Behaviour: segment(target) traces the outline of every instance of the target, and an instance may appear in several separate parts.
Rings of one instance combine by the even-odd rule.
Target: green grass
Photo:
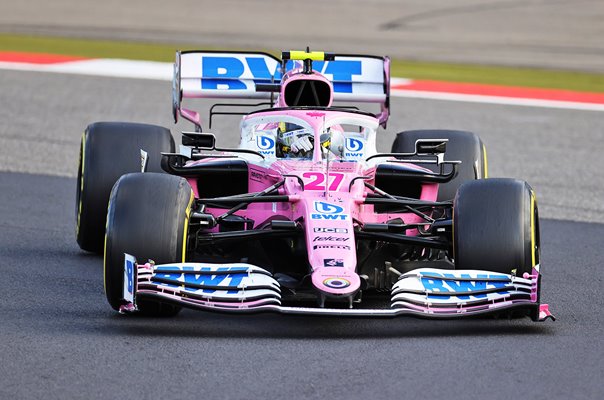
[[[154,44],[130,42],[122,42],[98,40],[89,40],[65,38],[9,35],[5,34],[0,34],[0,51],[44,52],[42,53],[69,55],[96,58],[115,58],[139,60],[146,60],[174,62],[174,52],[181,47],[177,45],[169,44]]]
[[[521,68],[499,67],[488,66],[393,60],[391,66],[392,76],[420,79],[516,86],[523,86],[541,88],[550,88],[594,92],[604,92],[604,74],[594,74],[577,72]],[[173,62],[174,52],[179,49],[191,49],[196,47],[190,44],[159,44],[78,39],[0,34],[0,51],[42,52],[46,53],[101,58],[116,58]],[[274,54],[279,54],[275,51],[268,51]]]

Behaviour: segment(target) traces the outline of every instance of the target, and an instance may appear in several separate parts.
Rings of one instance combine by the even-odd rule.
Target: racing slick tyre
[[[106,297],[111,306],[117,311],[124,302],[122,299],[124,267],[124,252],[133,255],[140,263],[151,259],[157,264],[184,262],[186,257],[188,224],[190,212],[194,197],[192,188],[184,178],[166,174],[152,173],[131,173],[123,176],[116,182],[111,193],[107,215],[107,226],[105,240],[104,263],[104,283]],[[172,316],[179,312],[180,307],[162,303],[141,300],[136,303],[141,314],[151,316]]]
[[[392,147],[392,153],[410,153],[415,151],[415,142],[419,139],[448,139],[445,157],[446,161],[461,160],[462,164],[458,166],[458,173],[456,177],[450,181],[439,185],[438,201],[452,200],[455,197],[457,190],[462,183],[471,180],[487,178],[488,174],[488,170],[486,148],[480,138],[472,132],[451,130],[414,130],[398,133]],[[438,165],[428,164],[421,164],[422,167],[428,168],[435,172],[439,170]]]
[[[81,249],[98,253],[102,252],[109,195],[114,184],[122,174],[141,171],[141,149],[148,153],[147,171],[154,172],[161,172],[161,152],[173,152],[175,147],[173,139],[169,130],[158,126],[134,123],[114,122],[98,122],[88,126],[82,137],[80,151],[80,158],[77,181],[76,204],[76,240]]]
[[[467,182],[461,185],[454,200],[453,210],[453,249],[456,269],[470,269],[485,270],[520,276],[525,272],[531,273],[533,266],[538,265],[540,245],[538,211],[535,195],[530,186],[524,181],[506,178],[496,178]]]

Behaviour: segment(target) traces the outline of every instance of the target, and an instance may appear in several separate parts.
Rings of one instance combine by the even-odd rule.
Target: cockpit
[[[295,113],[279,114],[275,112],[251,116],[243,120],[241,134],[241,147],[257,151],[268,159],[289,159],[347,161],[360,161],[375,153],[375,138],[377,123],[376,119],[339,111],[306,112],[296,110]]]

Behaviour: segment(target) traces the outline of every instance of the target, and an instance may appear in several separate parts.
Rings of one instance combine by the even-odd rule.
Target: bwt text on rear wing
[[[189,98],[226,98],[249,99],[272,99],[273,93],[257,90],[258,84],[278,84],[285,72],[301,66],[299,61],[291,60],[283,61],[267,53],[253,52],[202,51],[185,51],[176,53],[173,82],[173,113],[176,122],[179,115],[200,126],[199,113],[182,107],[182,100]],[[362,55],[336,55],[333,61],[314,61],[312,65],[313,70],[322,74],[333,83],[333,101],[379,103],[382,109],[376,117],[384,127],[389,116],[390,70],[390,59],[385,57]]]

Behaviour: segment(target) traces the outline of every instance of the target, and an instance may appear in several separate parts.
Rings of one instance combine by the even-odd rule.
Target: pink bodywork
[[[318,72],[296,68],[284,74],[280,83],[280,92],[273,103],[276,108],[243,116],[240,147],[249,152],[218,155],[187,162],[186,166],[191,167],[220,161],[229,156],[247,161],[248,192],[256,193],[282,182],[277,194],[288,196],[289,202],[253,202],[234,214],[254,221],[254,229],[265,229],[272,220],[298,221],[304,232],[312,283],[321,295],[319,308],[289,307],[281,306],[280,292],[263,298],[246,297],[247,286],[238,287],[236,301],[211,296],[216,287],[198,288],[197,296],[191,296],[185,285],[153,281],[155,267],[152,263],[138,264],[134,293],[208,311],[247,312],[269,311],[290,314],[391,317],[398,315],[410,315],[434,317],[449,317],[483,313],[539,303],[539,275],[538,266],[524,276],[521,284],[529,287],[530,297],[514,298],[508,293],[481,304],[464,301],[458,301],[444,307],[428,300],[424,303],[407,298],[391,299],[391,309],[352,309],[352,301],[361,287],[361,279],[357,273],[355,230],[369,223],[383,224],[395,220],[402,220],[406,224],[423,224],[424,220],[413,213],[377,213],[373,204],[365,204],[366,197],[372,192],[363,182],[374,185],[377,165],[394,161],[403,168],[428,173],[432,171],[416,165],[385,157],[366,160],[375,153],[375,129],[380,125],[385,128],[389,115],[390,59],[383,57],[384,91],[360,91],[354,96],[355,101],[380,103],[380,113],[374,116],[319,107],[297,108],[285,103],[287,86],[296,80],[319,81],[328,85],[330,90],[327,107],[331,106],[334,96],[332,82]],[[304,130],[312,131],[315,145],[311,158],[276,158],[276,151],[251,154],[250,139],[244,137],[246,124],[253,126],[259,121],[260,131],[268,132],[278,125],[275,121],[288,123],[293,120],[301,121]],[[198,85],[200,77],[197,67],[203,57],[211,53],[191,52],[182,55],[188,59],[184,78],[185,90],[181,84],[181,54],[177,52],[173,91],[173,109],[176,120],[178,114],[202,128],[199,113],[181,107],[180,98],[212,98],[232,97],[269,98],[262,93],[247,90],[231,91],[209,90]],[[321,133],[327,133],[327,127],[344,134],[343,125],[357,124],[362,128],[369,127],[371,131],[371,149],[353,160],[336,157],[330,161],[325,159],[321,146]],[[423,182],[418,199],[430,202],[437,201],[438,184]],[[348,299],[351,309],[335,308],[324,308],[324,297]],[[199,184],[204,185],[202,175],[191,174],[187,179],[196,198],[200,198]],[[540,304],[538,310],[537,320],[554,319],[546,304]],[[129,302],[120,308],[120,312],[127,313],[136,311],[136,304]],[[207,207],[205,211],[217,216],[227,212],[224,208]],[[409,236],[419,235],[417,229],[409,229],[404,233]],[[244,73],[239,79],[249,80],[254,77]],[[220,228],[216,227],[208,232],[218,232]],[[266,61],[269,55],[259,55]],[[357,133],[348,132],[352,137]]]
[[[288,159],[275,159],[261,163],[249,163],[248,180],[250,192],[259,192],[285,178],[285,183],[279,190],[279,194],[289,196],[290,203],[253,203],[235,214],[255,220],[258,227],[278,216],[294,221],[303,221],[309,261],[312,269],[312,283],[320,292],[333,297],[348,297],[359,291],[361,280],[355,271],[357,264],[354,232],[355,226],[367,223],[383,223],[400,217],[406,223],[419,223],[423,220],[413,213],[374,213],[374,205],[363,204],[368,192],[362,179],[354,179],[360,177],[369,177],[366,182],[375,185],[375,165],[364,161],[331,161],[327,171],[327,161],[323,160],[320,146],[315,146],[312,160]],[[347,112],[308,110],[277,110],[247,115],[244,120],[257,117],[292,116],[305,121],[313,128],[315,143],[320,143],[320,134],[332,120],[349,116]],[[438,184],[427,183],[422,186],[420,200],[436,201]],[[196,177],[188,179],[196,197],[199,197]],[[354,118],[375,123],[375,117],[355,114]],[[188,164],[193,165],[210,162],[217,159],[208,158]],[[219,215],[226,210],[207,208],[208,212]],[[408,167],[422,171],[429,171],[412,164],[402,164]],[[416,235],[418,230],[409,230],[407,235]],[[305,183],[303,189],[296,177]]]

